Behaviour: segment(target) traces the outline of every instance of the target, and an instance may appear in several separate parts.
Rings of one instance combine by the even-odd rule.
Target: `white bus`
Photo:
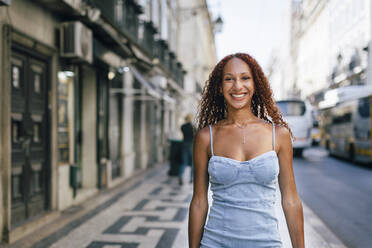
[[[312,117],[311,111],[312,107],[309,103],[301,100],[283,100],[275,102],[282,113],[284,119],[289,125],[295,138],[293,142],[293,150],[295,156],[302,156],[303,149],[310,147],[312,143],[311,131],[313,122]]]
[[[350,159],[352,161],[367,163],[372,161],[371,116],[372,86],[349,86],[328,91],[325,95],[325,101],[321,102],[319,111],[320,117],[321,143],[328,150],[330,154]]]

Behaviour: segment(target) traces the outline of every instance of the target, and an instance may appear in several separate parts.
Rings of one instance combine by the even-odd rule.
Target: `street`
[[[168,178],[167,173],[168,165],[164,164],[155,166],[116,188],[91,199],[80,206],[76,206],[64,211],[59,219],[11,246],[12,247],[51,247],[55,248],[76,247],[109,247],[164,248],[168,247],[179,248],[187,247],[187,230],[188,208],[192,193],[192,184],[188,184],[188,178],[183,186],[179,186],[177,178]],[[294,169],[298,191],[303,202],[305,226],[305,239],[307,248],[368,248],[372,242],[372,225],[372,216],[367,206],[372,206],[371,194],[372,184],[370,179],[372,175],[372,169],[364,166],[351,164],[349,162],[328,156],[327,152],[319,148],[311,148],[304,151],[303,158],[294,158]],[[283,241],[283,248],[291,247],[283,213],[279,213],[280,230]],[[282,211],[278,200],[277,211]],[[189,166],[184,174],[188,177]]]
[[[372,0],[288,0],[278,1],[262,0],[244,1],[199,0],[187,1],[140,0],[0,0],[0,199],[0,247],[24,247],[181,248],[188,247],[188,213],[194,185],[189,183],[191,167],[186,167],[184,183],[176,177],[180,165],[192,164],[192,144],[197,130],[220,122],[227,127],[213,129],[217,140],[224,140],[238,157],[238,143],[253,140],[249,147],[254,155],[259,145],[266,145],[265,130],[254,123],[256,118],[289,128],[296,151],[293,165],[297,187],[303,206],[304,230],[296,228],[295,223],[303,223],[298,198],[284,197],[283,205],[291,210],[284,215],[279,184],[263,185],[263,189],[270,188],[271,194],[261,202],[273,204],[276,195],[276,217],[272,208],[268,218],[278,222],[269,224],[280,233],[283,248],[292,247],[286,219],[290,219],[290,231],[297,234],[294,243],[305,243],[306,248],[372,248]],[[247,218],[248,230],[256,226],[250,211],[234,215],[238,221],[229,221],[237,227],[241,216]],[[276,171],[262,181],[277,179],[278,165],[258,168],[259,175]],[[355,163],[331,156],[320,146],[309,147],[313,140],[320,142],[328,150],[345,156]],[[234,192],[260,194],[260,189],[231,180],[243,188]],[[281,186],[293,192],[293,180],[284,179]],[[245,206],[254,196],[247,195],[236,199]],[[253,170],[243,166],[249,176],[260,181]],[[234,214],[223,208],[223,215],[231,219]],[[209,207],[213,203],[210,189],[208,193]],[[239,173],[227,166],[226,173]],[[356,164],[363,161],[371,165]],[[282,172],[281,179],[288,177]],[[258,230],[259,235],[268,233]],[[222,186],[227,195],[232,195]]]
[[[353,164],[345,160],[329,157],[324,150],[317,148],[310,148],[304,152],[304,158],[294,158],[294,168],[297,187],[301,198],[346,245],[351,248],[367,248],[371,247],[372,241],[372,213],[371,209],[372,205],[372,166],[369,167],[357,164]]]

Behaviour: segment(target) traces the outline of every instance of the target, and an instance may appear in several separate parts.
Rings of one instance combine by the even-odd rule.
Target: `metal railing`
[[[156,56],[156,45],[155,41],[154,36],[157,32],[157,31],[152,22],[145,22],[141,23],[141,24],[143,32],[141,41],[140,42],[146,52],[152,57]]]
[[[166,40],[155,40],[154,36],[157,32],[157,31],[152,22],[140,22],[138,16],[143,12],[141,6],[137,4],[135,0],[83,0],[101,10],[101,16],[114,27],[121,31],[130,41],[135,43],[152,58],[158,58],[160,62],[170,73],[179,86],[183,88],[183,81],[184,75],[181,63],[178,62],[174,53],[170,51]]]
[[[122,31],[126,35],[130,37],[134,41],[138,42],[138,32],[139,24],[138,15],[142,13],[142,8],[133,0],[104,0],[106,1],[98,0],[85,0],[101,10],[102,16],[105,19],[112,25]]]
[[[113,25],[115,24],[115,18],[114,14],[115,12],[115,8],[117,0],[107,0],[103,1],[99,0],[84,0],[88,3],[99,9],[101,12],[101,16],[102,16]]]

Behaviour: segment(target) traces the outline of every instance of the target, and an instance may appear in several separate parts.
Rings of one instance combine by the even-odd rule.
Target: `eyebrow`
[[[248,72],[242,72],[241,74],[240,72],[240,76],[242,74],[246,74],[250,75],[250,73]],[[224,76],[230,75],[234,75],[233,74],[228,72],[229,73],[225,73]]]

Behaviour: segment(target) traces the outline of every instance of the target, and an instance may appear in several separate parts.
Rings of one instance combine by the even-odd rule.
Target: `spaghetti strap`
[[[275,124],[273,123],[272,122],[273,126],[273,149],[275,152]]]
[[[209,125],[210,135],[210,140],[211,152],[212,156],[214,156],[213,147],[213,140],[212,129],[212,125]]]

